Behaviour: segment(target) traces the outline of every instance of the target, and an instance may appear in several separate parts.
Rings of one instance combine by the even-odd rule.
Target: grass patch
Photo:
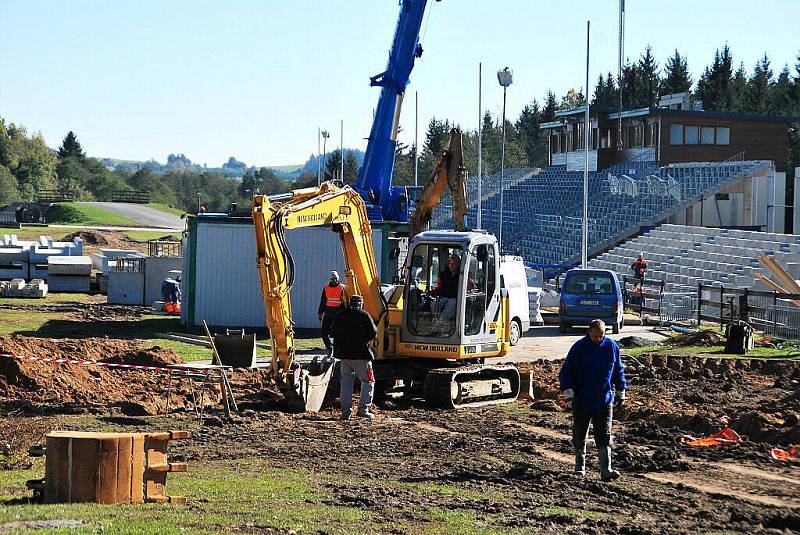
[[[108,211],[93,205],[74,203],[56,203],[47,211],[46,216],[48,223],[57,224],[96,225],[129,226],[142,226],[140,223]]]
[[[164,212],[179,216],[185,214],[186,212],[180,209],[174,208],[166,204],[162,203],[147,203],[144,205]]]
[[[537,510],[537,513],[544,516],[553,517],[565,516],[575,518],[584,518],[599,521],[607,521],[615,519],[615,515],[594,511],[572,508],[568,508],[556,506],[551,506],[549,507],[544,507]]]
[[[627,349],[623,350],[623,355],[632,356],[637,356],[654,353],[675,356],[712,356],[722,358],[738,358],[742,359],[761,358],[768,358],[782,359],[796,357],[800,357],[800,350],[795,347],[780,348],[757,347],[750,351],[745,355],[725,353],[724,346],[703,346],[699,345],[687,346],[656,345],[639,348]]]
[[[185,506],[175,506],[151,504],[138,505],[62,504],[47,505],[29,504],[6,506],[0,502],[0,522],[58,519],[75,519],[89,522],[79,532],[107,531],[133,533],[211,533],[226,530],[264,531],[270,528],[294,529],[301,532],[356,533],[376,530],[377,526],[371,523],[371,513],[361,509],[333,504],[333,497],[313,474],[297,470],[273,468],[261,459],[232,462],[191,463],[187,474],[170,474],[168,482],[169,494],[186,496],[190,502]],[[16,497],[29,495],[15,486],[10,489]],[[24,471],[15,481],[29,478],[30,471]],[[41,477],[42,471],[36,471],[37,477]]]
[[[436,525],[428,526],[421,532],[433,534],[451,534],[456,533],[460,535],[500,535],[529,533],[531,532],[520,529],[511,529],[493,526],[491,517],[481,518],[472,513],[461,511],[435,509],[430,512],[431,519]]]
[[[7,336],[15,333],[37,331],[41,329],[46,325],[48,321],[61,318],[61,314],[49,312],[38,312],[23,310],[3,310],[0,314],[0,336]]]
[[[125,234],[128,238],[134,241],[141,242],[146,242],[151,240],[155,240],[163,238],[166,236],[171,236],[175,238],[180,239],[182,234],[179,232],[168,234],[164,232],[142,231],[126,231]]]

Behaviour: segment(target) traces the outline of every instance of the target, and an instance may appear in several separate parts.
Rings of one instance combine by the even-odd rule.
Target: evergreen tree
[[[732,100],[731,111],[744,112],[748,110],[747,98],[748,88],[748,82],[746,70],[743,61],[738,68],[731,81],[731,98]]]
[[[688,67],[688,62],[686,58],[681,56],[676,48],[673,56],[668,59],[665,65],[664,76],[661,86],[661,94],[665,95],[685,92],[690,90],[692,85],[692,79]]]
[[[717,49],[712,66],[706,68],[697,85],[697,97],[702,100],[704,109],[722,111],[730,111],[733,106],[733,96],[731,84],[733,59],[729,48],[726,43],[721,52]]]
[[[523,109],[515,125],[519,143],[526,155],[528,166],[536,166],[541,156],[540,149],[542,133],[539,127],[541,123],[541,114],[538,102],[534,99],[532,103],[526,105]]]
[[[640,57],[638,64],[638,85],[635,89],[635,107],[655,107],[657,103],[660,84],[659,69],[658,63],[652,53],[652,47],[647,45],[645,51]]]
[[[348,151],[345,158],[344,165],[344,175],[343,179],[346,184],[354,185],[357,179],[359,168],[356,157],[352,151]],[[412,161],[413,159],[413,153],[412,155]]]
[[[640,90],[641,84],[638,64],[627,63],[623,66],[622,73],[622,78],[620,85],[623,97],[623,108],[628,109],[641,107]]]
[[[555,118],[555,113],[558,109],[557,101],[555,95],[552,91],[548,90],[545,101],[545,104],[542,110],[542,122],[552,122]],[[798,63],[798,71],[800,74],[800,63]]]
[[[336,179],[341,180],[341,175],[342,154],[341,150],[337,149],[327,155],[328,156],[325,165],[323,180],[327,181]]]
[[[75,135],[72,131],[69,131],[63,140],[61,146],[58,151],[58,158],[61,159],[69,157],[74,157],[82,161],[86,158],[82,148]]]
[[[608,78],[604,78],[602,74],[599,77],[594,92],[594,97],[592,103],[594,105],[608,107],[612,107],[616,105],[617,95],[612,75],[609,73]]]
[[[785,65],[774,84],[769,87],[767,98],[766,110],[768,114],[779,115],[792,115],[795,110],[795,104],[792,93],[792,82],[788,65]]]
[[[767,103],[768,93],[773,74],[768,57],[766,55],[756,63],[753,74],[749,80],[746,101],[747,111],[754,113],[763,114],[767,113]]]

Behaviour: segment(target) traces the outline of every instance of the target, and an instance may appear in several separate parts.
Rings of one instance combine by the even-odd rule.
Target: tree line
[[[730,48],[727,44],[716,51],[713,61],[704,70],[696,84],[690,73],[688,59],[675,50],[661,68],[649,44],[635,61],[629,61],[623,66],[621,80],[610,73],[598,76],[590,104],[617,109],[619,104],[621,86],[623,109],[655,107],[661,95],[689,92],[691,101],[702,101],[703,109],[708,110],[800,117],[800,53],[792,71],[786,64],[775,77],[769,56],[761,57],[749,72],[742,61],[734,71],[734,59]],[[539,128],[541,123],[555,120],[555,111],[585,106],[586,98],[582,90],[568,90],[560,99],[550,90],[541,102],[535,98],[525,106],[515,120],[506,120],[505,168],[546,166],[547,161],[547,137]],[[456,125],[447,120],[433,118],[428,125],[419,157],[419,183],[424,183],[434,166],[436,157],[447,142],[450,129]],[[484,175],[496,174],[500,168],[501,119],[486,112],[482,122],[482,171]],[[414,184],[415,146],[400,145],[396,156],[395,182],[399,184]],[[470,176],[477,175],[477,130],[464,131],[465,165]],[[794,168],[800,165],[800,123],[795,123],[789,133],[788,174],[793,177]]]
[[[196,211],[198,195],[209,211],[226,210],[232,202],[243,203],[255,192],[270,194],[317,184],[315,160],[309,160],[298,178],[291,180],[268,168],[248,168],[240,179],[216,170],[199,169],[195,166],[172,165],[163,175],[146,166],[137,170],[121,168],[111,170],[98,160],[87,156],[74,133],[67,133],[58,150],[49,149],[40,134],[29,134],[23,126],[11,124],[0,118],[0,205],[35,199],[38,191],[52,189],[72,193],[79,200],[110,200],[113,192],[123,190],[147,191],[153,199],[190,212]],[[620,80],[610,73],[597,79],[591,99],[592,104],[610,107],[618,107],[621,87],[623,106],[629,108],[655,106],[660,95],[690,91],[692,100],[702,100],[703,109],[800,117],[800,53],[792,70],[785,64],[776,75],[766,54],[749,71],[741,61],[737,67],[728,44],[719,49],[696,83],[692,79],[687,58],[676,50],[661,67],[648,45],[636,61],[627,61]],[[505,164],[507,168],[545,166],[547,161],[547,138],[539,126],[555,119],[555,111],[583,106],[587,100],[583,91],[572,88],[559,99],[551,89],[541,101],[534,99],[524,106],[518,117],[506,120]],[[424,185],[455,124],[448,120],[433,117],[428,125],[419,157],[419,182]],[[486,176],[499,172],[503,125],[498,117],[486,112],[482,119],[482,171]],[[361,152],[344,149],[344,173],[341,177],[342,150],[328,152],[322,180],[334,178],[355,184]],[[414,183],[415,149],[414,145],[398,144],[395,161],[395,184],[409,185]],[[472,177],[477,174],[477,130],[464,131],[465,166]],[[788,169],[791,177],[795,166],[800,166],[800,124],[795,124],[789,135]],[[244,164],[232,158],[225,166],[240,171]],[[183,155],[171,155],[176,162],[186,160]]]

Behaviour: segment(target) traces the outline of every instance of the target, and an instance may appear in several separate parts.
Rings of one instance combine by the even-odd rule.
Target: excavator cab
[[[401,341],[405,354],[462,360],[490,356],[498,356],[507,353],[505,325],[499,280],[499,261],[498,246],[495,237],[487,233],[477,232],[428,231],[416,235],[410,243],[405,270],[404,316],[401,331]]]

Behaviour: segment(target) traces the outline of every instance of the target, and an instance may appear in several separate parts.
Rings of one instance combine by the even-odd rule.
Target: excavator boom
[[[386,313],[380,290],[380,282],[371,239],[371,228],[363,199],[349,186],[339,187],[328,181],[317,188],[308,188],[273,196],[258,195],[253,197],[253,215],[256,238],[257,264],[266,311],[266,321],[270,331],[272,351],[272,375],[289,402],[298,407],[310,411],[319,411],[333,366],[304,369],[296,362],[294,348],[294,334],[290,293],[294,280],[294,263],[285,239],[285,230],[314,226],[329,225],[340,237],[345,264],[345,278],[349,293],[363,295],[364,307],[379,327],[378,339],[382,339],[383,319]]]
[[[439,156],[430,178],[423,188],[416,203],[416,208],[411,218],[409,228],[409,239],[428,229],[434,208],[440,203],[441,197],[445,190],[449,189],[451,193],[454,227],[457,232],[466,230],[464,220],[468,210],[466,191],[466,172],[463,162],[463,142],[461,130],[453,129],[447,144]]]

